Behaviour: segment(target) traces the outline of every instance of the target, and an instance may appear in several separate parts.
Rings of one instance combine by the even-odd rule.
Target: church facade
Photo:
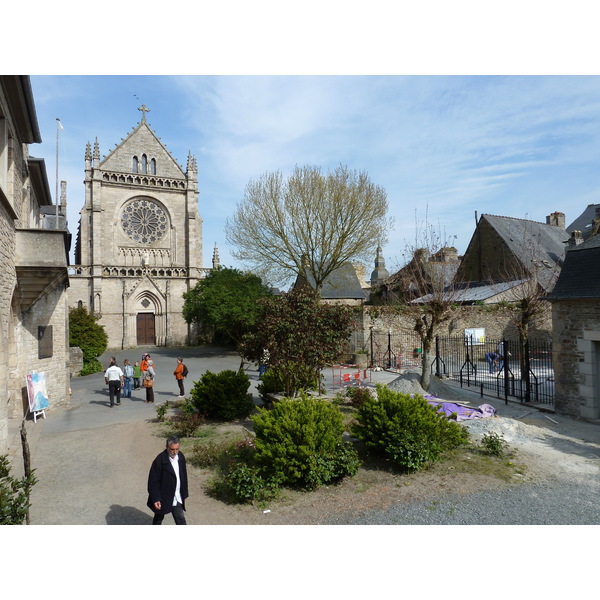
[[[85,156],[85,202],[81,211],[75,251],[75,262],[70,273],[69,307],[83,306],[100,316],[99,323],[105,327],[111,349],[149,345],[174,346],[193,343],[193,333],[182,317],[183,293],[192,289],[208,270],[202,269],[202,222],[198,209],[198,181],[196,160],[190,153],[185,171],[174,159],[146,121],[147,107],[141,106],[142,119],[122,142],[101,160],[97,138],[93,148],[88,141]]]

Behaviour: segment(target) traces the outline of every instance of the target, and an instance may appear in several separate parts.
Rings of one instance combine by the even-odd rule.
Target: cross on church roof
[[[151,111],[147,108],[145,104],[141,104],[143,105],[137,109],[140,111],[142,111],[143,115],[142,119],[142,123],[146,121],[146,113]]]

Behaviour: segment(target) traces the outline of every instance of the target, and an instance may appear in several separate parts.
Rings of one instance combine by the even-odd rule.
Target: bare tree
[[[457,300],[461,293],[461,287],[455,280],[458,261],[456,248],[449,246],[448,240],[443,239],[440,233],[426,221],[421,227],[417,225],[414,246],[407,246],[407,255],[411,258],[391,279],[395,280],[395,292],[391,298],[388,291],[388,302],[397,311],[407,316],[410,322],[414,323],[414,331],[419,335],[421,342],[421,386],[425,391],[430,388],[431,368],[434,357],[432,350],[441,325],[448,321],[454,315]]]
[[[319,168],[307,166],[302,168],[297,167],[287,179],[278,171],[264,174],[257,180],[252,180],[247,184],[243,201],[239,203],[233,217],[226,222],[226,240],[236,248],[232,255],[246,264],[266,280],[282,284],[300,275],[320,289],[328,276],[345,262],[370,258],[376,245],[385,243],[392,221],[387,218],[388,203],[385,190],[371,182],[366,172],[350,170],[343,165],[323,175]]]
[[[530,368],[527,347],[529,340],[531,326],[540,318],[546,315],[550,310],[550,304],[544,297],[554,288],[563,262],[562,257],[557,257],[556,262],[544,258],[544,251],[532,237],[522,242],[524,246],[520,260],[513,260],[502,273],[501,277],[492,282],[492,286],[502,284],[504,291],[502,295],[513,315],[511,320],[517,329],[519,336],[519,350],[521,379],[525,381],[524,386],[528,398],[529,392],[529,378]]]

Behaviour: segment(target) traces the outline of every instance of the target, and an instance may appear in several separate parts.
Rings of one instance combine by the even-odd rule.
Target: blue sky
[[[464,253],[474,230],[476,214],[488,213],[542,221],[553,211],[564,211],[568,225],[591,203],[600,203],[600,76],[409,75],[291,76],[246,75],[166,76],[44,75],[31,78],[43,144],[31,146],[31,154],[45,158],[52,192],[55,188],[56,118],[60,118],[64,128],[59,135],[59,179],[68,181],[69,227],[74,234],[84,198],[84,154],[86,143],[98,139],[102,156],[108,154],[138,123],[142,115],[137,109],[143,102],[149,107],[148,122],[183,168],[189,151],[196,156],[199,170],[199,208],[203,221],[204,248],[203,265],[209,267],[215,242],[218,246],[222,264],[236,266],[225,239],[224,224],[242,198],[246,183],[267,171],[278,170],[289,174],[295,165],[316,165],[328,170],[341,163],[368,172],[373,182],[385,188],[395,226],[383,251],[387,267],[393,270],[402,262],[406,244],[414,243],[415,221],[429,220]]]

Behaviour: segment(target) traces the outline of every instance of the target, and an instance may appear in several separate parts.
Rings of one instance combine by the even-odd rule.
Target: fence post
[[[509,361],[508,363],[510,352],[509,353],[508,341],[503,338],[502,343],[503,358],[504,376],[504,392],[505,404],[508,405],[509,380]]]
[[[530,383],[530,365],[529,344],[529,340],[527,340],[524,345],[524,352],[523,363],[521,371],[521,376],[525,386],[525,402],[531,402]],[[525,373],[522,373],[524,369]]]
[[[436,377],[440,378],[441,377],[440,368],[440,358],[439,339],[439,335],[436,335]]]
[[[374,353],[373,352],[374,347],[373,336],[373,325],[371,325],[370,328],[370,359],[371,357],[370,364],[370,368],[372,369],[374,365],[373,360]]]

